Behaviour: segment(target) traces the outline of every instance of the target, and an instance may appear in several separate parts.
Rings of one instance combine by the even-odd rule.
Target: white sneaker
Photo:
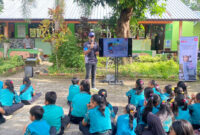
[[[95,93],[99,91],[97,88],[91,88],[91,92],[95,92]]]

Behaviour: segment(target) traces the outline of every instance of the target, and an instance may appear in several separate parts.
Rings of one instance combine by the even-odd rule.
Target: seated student
[[[151,80],[148,85],[150,85],[148,87],[152,88],[154,92],[154,94],[156,94],[160,96],[161,95],[161,91],[158,84],[157,84],[155,80]]]
[[[195,100],[195,103],[193,104],[189,105],[189,109],[191,114],[191,122],[194,129],[200,129],[200,94],[199,92],[196,96],[196,99],[193,95],[193,100]]]
[[[69,89],[69,93],[67,98],[69,106],[70,105],[71,105],[72,100],[75,95],[79,93],[80,93],[79,80],[76,78],[74,78],[70,81],[72,81],[72,85],[70,85]]]
[[[30,120],[33,122],[31,123],[26,127],[25,128],[24,133],[25,131],[24,135],[50,135],[50,125],[46,122],[47,121],[42,119],[44,111],[42,107],[40,106],[35,106],[31,108],[30,111]]]
[[[190,99],[190,96],[188,95],[187,86],[184,81],[180,81],[177,83],[177,87],[175,89],[175,93],[177,93],[177,90],[180,88],[182,88],[184,94],[187,100]]]
[[[111,126],[110,111],[108,107],[107,108],[104,99],[104,98],[97,94],[96,94],[92,96],[91,101],[88,107],[88,109],[89,109],[84,118],[82,122],[79,127],[80,131],[82,131],[83,135],[88,135],[92,134],[99,135],[97,134],[107,135],[111,135],[112,131],[111,132],[112,127]],[[89,129],[88,127],[89,125]]]
[[[22,84],[20,88],[20,92],[19,96],[20,94],[20,98],[22,102],[22,103],[26,104],[30,104],[30,102],[32,98],[32,96],[36,95],[35,94],[35,92],[32,86],[31,85],[31,79],[30,81],[29,77],[25,77],[23,80],[23,86]]]
[[[178,120],[174,122],[173,122],[169,135],[195,135],[194,132],[194,131],[191,124],[187,121],[183,120]]]
[[[98,93],[99,95],[103,97],[106,103],[106,105],[110,110],[112,119],[113,117],[114,119],[118,111],[118,107],[114,107],[108,102],[106,98],[107,98],[107,91],[104,89],[100,89]]]
[[[144,88],[144,84],[143,80],[139,79],[136,81],[136,88],[134,88],[130,90],[126,93],[126,96],[130,99],[129,102],[129,103],[134,105],[134,106],[138,107],[139,103],[139,101],[144,99],[144,90],[143,92]]]
[[[45,94],[45,106],[43,106],[44,112],[43,117],[44,121],[45,119],[49,125],[56,128],[57,135],[58,134],[63,134],[64,130],[64,128],[65,128],[68,123],[69,125],[69,118],[68,120],[66,116],[64,116],[64,112],[62,107],[55,105],[57,97],[56,93],[54,91],[50,91]]]
[[[11,107],[13,105],[14,97],[15,93],[13,83],[11,80],[7,80],[4,82],[3,89],[0,90],[0,123],[4,123],[5,121],[4,117],[3,119],[3,114],[5,114],[6,113],[4,107]]]
[[[167,133],[169,133],[170,129],[171,126],[173,121],[173,117],[174,117],[168,102],[163,101],[161,105],[160,106],[160,110],[155,114],[160,118],[164,131]]]
[[[141,133],[146,125],[147,122],[143,120],[146,120],[145,115],[146,117],[148,112],[153,112],[151,113],[155,114],[159,111],[160,107],[159,109],[160,105],[160,99],[159,95],[150,93],[154,91],[150,88],[146,88],[145,91],[146,89],[146,96],[147,98],[147,93],[149,93],[150,94],[147,100],[147,103],[138,110],[139,111],[138,114],[137,118],[138,120],[138,125],[136,129],[137,133],[137,134],[141,134]]]
[[[72,101],[72,111],[70,117],[70,121],[75,124],[79,124],[83,119],[87,111],[87,104],[89,104],[91,98],[90,91],[90,85],[88,81],[87,80],[83,80],[82,82],[81,80],[80,86],[80,90],[81,92],[79,94],[75,95]]]
[[[146,121],[148,125],[148,129],[143,132],[142,135],[166,135],[166,134],[163,129],[161,121],[158,116],[157,116],[151,112],[147,112],[145,115],[147,116],[143,117],[146,119],[143,121]]]
[[[176,120],[180,120],[181,119],[186,120],[190,122],[191,120],[191,118],[188,107],[188,104],[186,100],[184,95],[179,93],[175,98],[175,100],[172,104],[172,110],[174,114]]]
[[[135,117],[134,119],[134,116],[136,112],[136,107],[134,105],[130,104],[128,104],[125,109],[124,111],[125,113],[124,115],[120,115],[117,120],[117,131],[116,135],[136,135],[135,130],[136,126],[137,128],[137,122]]]
[[[159,96],[161,96],[161,100],[167,102],[167,101],[171,101],[174,97],[174,92],[172,86],[173,85],[169,85],[165,86],[165,87],[163,92],[165,92]]]

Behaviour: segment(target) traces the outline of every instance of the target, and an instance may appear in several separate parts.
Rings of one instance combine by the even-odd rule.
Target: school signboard
[[[194,36],[196,37],[182,37],[180,38],[179,55],[179,78],[180,80],[189,81],[195,81],[196,79],[197,73],[197,69],[198,47],[198,37]]]

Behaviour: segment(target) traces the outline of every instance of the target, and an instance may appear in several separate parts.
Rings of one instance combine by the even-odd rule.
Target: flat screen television
[[[103,39],[99,39],[99,56],[102,57],[132,57],[132,39],[130,38],[101,38]]]

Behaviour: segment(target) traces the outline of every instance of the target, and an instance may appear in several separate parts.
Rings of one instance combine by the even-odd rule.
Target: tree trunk
[[[123,10],[122,10],[120,14],[120,18],[118,20],[117,24],[117,28],[116,32],[118,33],[116,33],[118,38],[129,38],[131,36],[130,33],[130,22],[133,12],[133,8],[127,8]],[[123,64],[127,64],[128,62],[128,58],[123,58],[122,60]]]

